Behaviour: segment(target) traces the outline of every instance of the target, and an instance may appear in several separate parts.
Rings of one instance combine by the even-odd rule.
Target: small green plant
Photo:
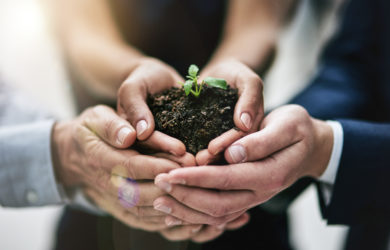
[[[199,69],[196,65],[192,64],[189,68],[188,70],[188,74],[186,77],[187,79],[185,83],[179,82],[183,86],[185,93],[188,96],[191,92],[197,98],[200,94],[202,90],[203,85],[206,84],[211,87],[221,88],[226,90],[227,88],[227,82],[223,79],[216,78],[210,77],[205,78],[199,85],[198,80],[199,74]]]

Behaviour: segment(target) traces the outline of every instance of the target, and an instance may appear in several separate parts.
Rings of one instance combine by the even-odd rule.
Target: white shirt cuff
[[[333,146],[331,155],[330,160],[326,169],[324,173],[320,176],[319,181],[332,185],[334,185],[341,157],[343,146],[343,129],[340,123],[336,121],[327,121],[328,124],[332,127],[334,140],[333,141]]]
[[[327,167],[324,173],[320,176],[319,181],[322,182],[322,191],[326,206],[330,203],[332,192],[333,186],[335,182],[340,161],[343,147],[343,129],[340,123],[336,121],[326,121],[331,126],[333,133],[333,146],[331,156]]]

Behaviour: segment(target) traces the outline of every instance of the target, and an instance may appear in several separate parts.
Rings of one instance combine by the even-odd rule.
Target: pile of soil
[[[186,146],[188,152],[195,154],[199,151],[206,148],[211,140],[234,127],[233,116],[235,105],[238,99],[237,89],[228,88],[227,90],[203,86],[203,90],[199,97],[195,97],[191,94],[187,96],[182,88],[172,88],[161,93],[148,97],[148,104],[154,116],[156,129],[157,130],[176,138],[182,141]]]

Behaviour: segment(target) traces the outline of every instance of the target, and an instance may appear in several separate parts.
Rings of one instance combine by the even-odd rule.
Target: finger
[[[162,221],[159,223],[152,223],[144,221],[131,213],[116,203],[112,203],[105,199],[97,192],[91,189],[85,191],[88,196],[96,203],[96,205],[112,215],[119,220],[128,225],[132,227],[144,230],[151,231],[158,231],[166,229],[167,227],[164,221]]]
[[[142,183],[138,183],[134,181],[129,181],[127,180],[123,182],[118,186],[118,191],[117,196],[123,206],[128,208],[138,206],[153,206],[153,201],[159,197],[165,194],[162,190],[155,186],[153,182]]]
[[[265,158],[282,149],[293,144],[297,143],[299,139],[295,130],[292,126],[287,125],[283,122],[284,123],[275,124],[274,122],[273,126],[268,126],[261,130],[255,133],[246,136],[233,143],[224,153],[227,162],[232,163],[238,163],[257,160]]]
[[[158,224],[160,225],[164,223],[165,223],[166,216],[149,216],[147,217],[138,217],[138,219],[146,223]]]
[[[197,165],[196,162],[195,157],[190,153],[186,153],[182,156],[181,157],[175,156],[171,154],[163,153],[158,153],[151,155],[158,158],[163,158],[177,163],[181,165],[179,166],[185,167],[189,166],[193,166]]]
[[[103,186],[101,185],[95,185],[94,188],[98,190],[103,194],[108,195],[114,199],[119,201],[122,206],[129,209],[136,206],[152,206],[154,200],[158,197],[164,195],[163,191],[155,186],[153,182],[142,182],[133,180],[116,175],[111,175],[110,181],[104,181],[109,183]]]
[[[100,144],[100,146],[94,146],[88,149],[86,153],[88,157],[87,161],[89,165],[94,166],[94,168],[85,168],[86,173],[83,174],[86,179],[91,185],[95,185],[105,191],[114,194],[118,189],[112,186],[113,182],[121,179],[112,179],[112,176],[116,176],[133,181],[136,180],[153,180],[159,173],[167,173],[176,168],[180,168],[180,165],[172,161],[164,159],[152,157],[153,156],[140,155],[136,152],[131,150],[121,151],[113,149],[104,144]]]
[[[166,173],[181,166],[178,163],[165,159],[153,157],[154,156],[140,155],[135,155],[124,160],[123,165],[127,170],[128,175],[127,176],[134,180],[153,180],[158,174],[162,173]]]
[[[129,208],[123,207],[126,209],[131,213],[136,216],[142,219],[147,220],[147,218],[152,217],[166,217],[166,214],[162,212],[155,210],[154,207],[150,206],[137,206]]]
[[[238,229],[239,228],[243,226],[249,222],[250,218],[250,217],[249,213],[245,213],[236,219],[226,224],[225,229],[232,230]]]
[[[107,202],[118,205],[119,206],[136,216],[140,218],[155,217],[166,217],[166,213],[158,211],[152,206],[136,206],[135,202],[134,201],[133,206],[129,206],[128,203],[124,203],[122,197],[120,197],[120,194],[112,195],[102,191],[98,189],[87,188],[83,191],[87,194],[88,194],[92,192],[96,194],[95,196],[98,195]],[[155,196],[159,197],[161,196],[161,192],[159,189],[155,195]],[[152,200],[156,199],[155,197],[151,197]]]
[[[183,156],[186,152],[186,148],[184,144],[179,140],[158,131],[154,131],[150,137],[147,140],[138,142],[137,145],[155,151],[160,152],[164,152],[169,153],[176,156]]]
[[[171,184],[180,184],[188,186],[222,190],[249,190],[256,185],[260,178],[266,171],[262,165],[258,166],[254,163],[244,163],[240,164],[235,164],[219,166],[208,166],[190,167],[173,170],[168,174],[162,174],[157,176],[155,180],[156,185],[161,186],[168,186]]]
[[[214,162],[218,161],[222,158],[221,155],[221,154],[214,155],[209,152],[209,150],[205,149],[200,151],[196,154],[196,164],[192,165],[193,166],[197,165],[201,166],[203,165],[207,165]]]
[[[234,122],[237,127],[243,131],[253,131],[258,128],[258,126],[262,118],[264,113],[263,108],[263,85],[262,81],[258,75],[253,72],[249,69],[245,68],[244,71],[239,73],[234,84],[239,90],[239,98],[236,104],[234,112]]]
[[[138,140],[144,140],[150,136],[154,129],[154,119],[152,114],[146,103],[147,94],[147,88],[144,82],[137,79],[132,75],[129,76],[121,86],[118,92],[118,104],[124,112],[132,125],[136,128],[137,136]]]
[[[255,195],[252,191],[244,190],[220,191],[210,190],[199,188],[183,186],[184,185],[171,185],[171,187],[167,190],[169,194],[179,202],[197,211],[216,217],[221,217],[243,210],[248,209],[255,204]],[[156,180],[156,185],[163,189],[167,187],[160,184],[162,183]]]
[[[115,147],[120,148],[126,148],[132,145],[136,138],[136,134],[134,128],[130,125],[128,121],[120,117],[110,108],[102,105],[101,105],[99,105],[87,110],[82,116],[83,120],[83,124],[107,143]]]
[[[192,241],[199,243],[203,243],[214,239],[218,237],[223,234],[224,230],[214,226],[205,226],[201,231],[194,236],[192,237]]]
[[[185,226],[178,226],[166,229],[161,231],[160,233],[167,239],[171,241],[178,241],[187,240],[194,236],[197,233],[202,229],[203,225],[187,225]]]
[[[242,131],[235,129],[231,129],[211,141],[210,142],[208,146],[208,150],[212,155],[216,155],[223,151],[229,146],[236,141],[242,137],[246,135],[246,133]]]
[[[170,67],[156,60],[151,59],[143,60],[143,64],[132,72],[130,76],[124,81],[118,92],[118,103],[124,111],[127,116],[127,118],[136,129],[137,133],[137,138],[140,140],[144,140],[150,136],[154,129],[154,119],[152,114],[146,103],[147,94],[154,94],[174,86],[177,81],[181,79],[177,72]]]
[[[207,214],[202,213],[184,205],[180,203],[171,197],[169,196],[158,197],[154,202],[154,208],[171,216],[179,220],[192,224],[205,224],[218,225],[226,223],[235,219],[241,215],[245,211],[241,211],[224,216],[220,217],[214,217]]]

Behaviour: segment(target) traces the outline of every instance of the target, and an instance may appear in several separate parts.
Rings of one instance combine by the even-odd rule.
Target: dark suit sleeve
[[[323,55],[323,63],[311,85],[291,102],[305,107],[312,116],[322,119],[335,119],[340,121],[344,132],[344,141],[342,155],[330,203],[326,207],[322,201],[322,212],[329,224],[345,224],[350,225],[371,222],[375,220],[388,220],[390,216],[390,201],[388,193],[390,189],[390,123],[384,106],[386,95],[381,93],[382,85],[386,84],[381,81],[384,74],[383,69],[386,61],[383,54],[385,46],[383,36],[386,32],[381,14],[385,12],[383,7],[384,1],[374,1],[352,0],[345,12],[345,17],[338,36],[330,43]],[[367,122],[368,121],[381,121],[381,123]]]
[[[352,120],[338,120],[342,125],[344,133],[344,139],[343,150],[341,160],[332,194],[331,202],[324,210],[324,215],[330,224],[345,224],[352,225],[356,223],[371,223],[376,220],[383,223],[383,220],[390,220],[390,199],[388,199],[390,188],[390,123],[375,123]]]

